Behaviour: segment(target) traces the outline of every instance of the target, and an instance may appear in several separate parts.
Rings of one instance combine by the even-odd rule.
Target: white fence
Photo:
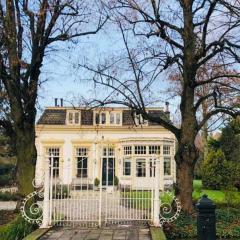
[[[42,227],[47,227],[51,225],[67,225],[100,226],[114,224],[143,224],[150,223],[159,226],[159,210],[160,206],[159,193],[159,171],[159,161],[155,161],[156,166],[152,166],[156,169],[155,177],[152,177],[149,183],[149,189],[134,189],[130,186],[121,184],[121,183],[115,186],[113,178],[113,186],[101,186],[101,178],[99,187],[95,187],[91,181],[83,180],[74,181],[70,184],[66,185],[62,184],[55,173],[53,161],[50,161],[52,166],[49,166],[49,160],[47,160],[45,171],[43,217]]]

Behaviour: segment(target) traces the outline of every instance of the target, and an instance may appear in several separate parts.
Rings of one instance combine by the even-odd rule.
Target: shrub
[[[8,191],[4,191],[6,192],[0,192],[0,200],[3,201],[15,201],[19,200],[19,196],[15,193],[12,193]]]
[[[219,149],[217,150],[211,150],[204,161],[202,175],[202,180],[203,186],[204,188],[217,190],[221,189],[225,189],[229,186],[232,186],[234,181],[234,177],[232,173],[233,167],[232,163],[226,161],[223,151]]]
[[[56,187],[53,187],[52,196],[55,199],[59,199],[68,198],[69,196],[69,190],[67,185],[56,185]]]
[[[94,186],[97,187],[100,185],[100,180],[97,178],[95,178],[94,181]]]
[[[216,224],[217,236],[218,239],[229,239],[233,238],[236,239],[240,239],[240,228],[239,224],[240,218],[240,210],[233,208],[221,208],[216,210],[216,220],[217,220]],[[172,223],[168,223],[164,224],[164,231],[166,235],[167,239],[195,239],[197,238],[197,220],[196,216],[189,216],[183,213],[181,213],[179,217]]]
[[[36,229],[37,229],[37,225],[34,225],[27,222],[20,216],[17,216],[14,220],[9,223],[4,225],[0,227],[0,239],[9,240],[20,240],[22,239]]]

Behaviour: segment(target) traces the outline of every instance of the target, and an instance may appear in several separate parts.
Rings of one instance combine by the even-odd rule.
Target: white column
[[[97,176],[97,151],[96,153],[97,148],[97,144],[95,141],[93,144],[93,149],[92,147],[93,151],[92,155],[93,157],[93,162],[92,160],[93,166],[93,177],[92,175],[93,179],[93,183],[94,181],[94,180]]]
[[[160,190],[163,191],[164,191],[164,157],[162,156],[160,157],[160,161],[159,165],[160,171],[159,170],[160,174]]]
[[[160,161],[158,158],[156,161],[156,172],[154,184],[155,185],[154,188],[154,217],[153,222],[155,227],[159,227],[160,225],[159,221],[160,207],[160,196],[159,191],[160,185],[159,187],[160,169]]]
[[[45,165],[44,172],[45,172],[44,176],[44,192],[43,209],[43,217],[42,226],[41,224],[40,228],[49,228],[49,216],[50,216],[49,212],[50,208],[49,199],[50,179],[50,169],[49,160],[48,157],[45,161]]]

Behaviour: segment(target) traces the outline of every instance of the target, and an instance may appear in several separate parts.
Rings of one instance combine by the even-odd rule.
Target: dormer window
[[[73,125],[81,124],[80,123],[80,113],[77,111],[72,111],[68,112],[68,120],[67,118],[68,124]]]
[[[110,125],[120,125],[121,123],[121,114],[118,112],[110,112]]]
[[[95,113],[95,124],[97,125],[101,124],[102,125],[106,124],[106,113],[104,112],[100,113],[99,115],[99,113]]]

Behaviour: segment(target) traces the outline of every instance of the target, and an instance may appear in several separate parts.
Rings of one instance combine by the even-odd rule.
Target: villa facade
[[[63,184],[69,184],[79,182],[94,185],[94,180],[99,179],[103,187],[111,187],[114,183],[114,176],[116,176],[120,185],[128,185],[134,188],[138,188],[149,189],[151,184],[150,179],[156,175],[156,161],[159,161],[159,185],[162,190],[167,185],[171,185],[175,182],[176,176],[174,156],[175,152],[175,138],[173,134],[161,126],[152,122],[143,120],[141,115],[133,114],[128,108],[112,107],[89,110],[85,108],[55,107],[50,107],[45,109],[36,126],[36,142],[37,152],[36,175],[36,183],[40,185],[43,180],[45,165],[48,159],[53,167],[53,175]],[[150,108],[146,110],[157,116],[162,116],[169,117],[169,113],[160,108]]]

